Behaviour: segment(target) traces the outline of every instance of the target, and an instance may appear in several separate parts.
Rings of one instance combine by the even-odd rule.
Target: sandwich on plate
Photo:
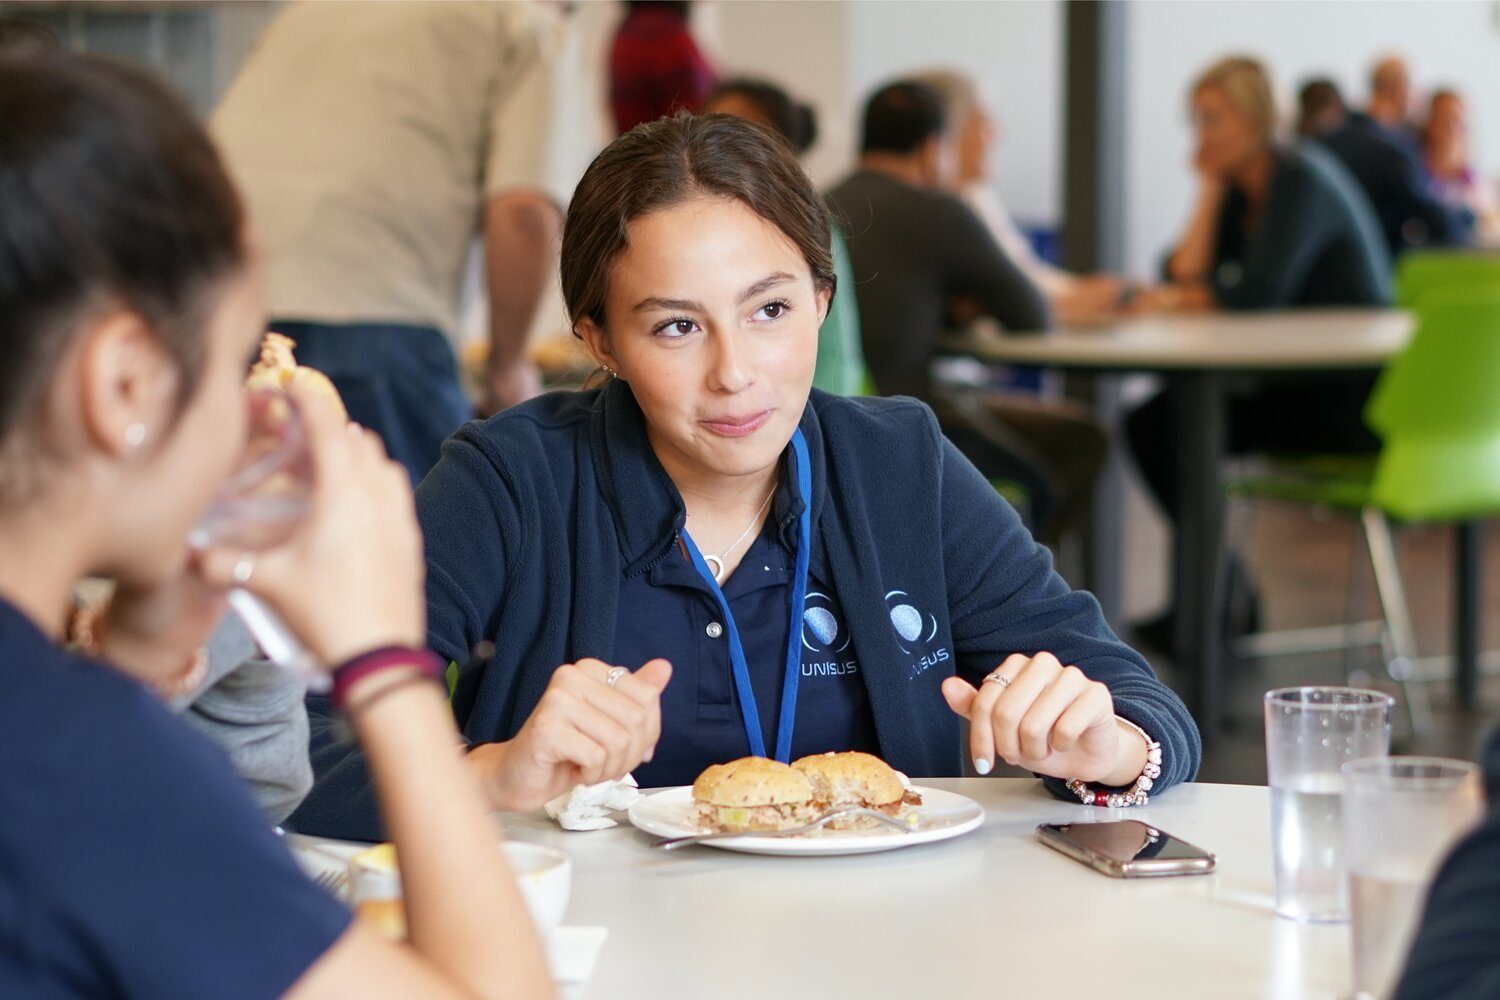
[[[870,754],[852,751],[809,756],[795,761],[792,767],[806,776],[812,789],[814,810],[819,814],[850,807],[860,807],[879,811],[898,818],[906,805],[921,805],[921,796],[910,790],[902,776],[883,761]],[[879,821],[866,817],[851,817],[830,821],[828,829],[865,829],[880,826]]]
[[[812,805],[813,791],[806,775],[786,764],[760,757],[746,757],[724,764],[710,765],[693,784],[694,822],[701,831],[715,833],[734,833],[783,830],[810,822],[820,814]]]

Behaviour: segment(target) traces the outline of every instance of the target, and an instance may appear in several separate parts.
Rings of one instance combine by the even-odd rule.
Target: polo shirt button
[[[721,624],[715,621],[708,624],[706,628],[706,633],[709,638],[717,639],[723,634],[723,628]]]

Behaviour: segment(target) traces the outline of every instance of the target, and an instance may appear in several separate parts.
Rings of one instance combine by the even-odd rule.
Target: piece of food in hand
[[[904,805],[921,805],[921,796],[910,790],[899,774],[882,760],[870,754],[853,751],[809,756],[793,762],[792,767],[807,776],[813,793],[814,807],[818,814],[850,807],[859,807],[881,811],[893,817],[899,817]],[[831,821],[827,827],[831,829],[867,829],[882,825],[870,817],[853,817]]]
[[[783,763],[759,757],[746,757],[724,764],[712,765],[701,774],[693,785],[695,826],[704,832],[727,833],[782,830],[808,823],[819,815],[812,805],[812,789],[806,775]]]
[[[246,388],[288,391],[295,385],[321,393],[337,403],[340,412],[347,418],[347,413],[336,388],[325,374],[315,369],[297,364],[294,355],[295,341],[280,333],[268,332],[262,341],[260,358],[252,368],[246,380]]]

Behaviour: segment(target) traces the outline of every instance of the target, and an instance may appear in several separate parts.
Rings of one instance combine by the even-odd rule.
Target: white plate
[[[923,805],[909,808],[910,813],[920,817],[924,824],[922,829],[907,833],[885,828],[865,831],[822,831],[814,835],[798,837],[739,837],[707,841],[703,845],[745,853],[791,856],[821,856],[859,854],[886,851],[950,839],[972,831],[983,823],[985,812],[975,800],[953,792],[916,786],[912,789],[922,795]],[[650,834],[666,838],[689,836],[700,833],[691,823],[693,804],[691,787],[677,787],[651,794],[631,807],[627,815],[634,826]]]

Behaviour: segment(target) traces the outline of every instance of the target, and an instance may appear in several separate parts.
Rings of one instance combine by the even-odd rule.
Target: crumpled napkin
[[[577,785],[570,791],[546,803],[544,808],[547,815],[558,822],[563,829],[574,831],[601,830],[615,827],[619,823],[607,815],[611,811],[624,810],[644,798],[632,774],[621,779],[589,785]]]

